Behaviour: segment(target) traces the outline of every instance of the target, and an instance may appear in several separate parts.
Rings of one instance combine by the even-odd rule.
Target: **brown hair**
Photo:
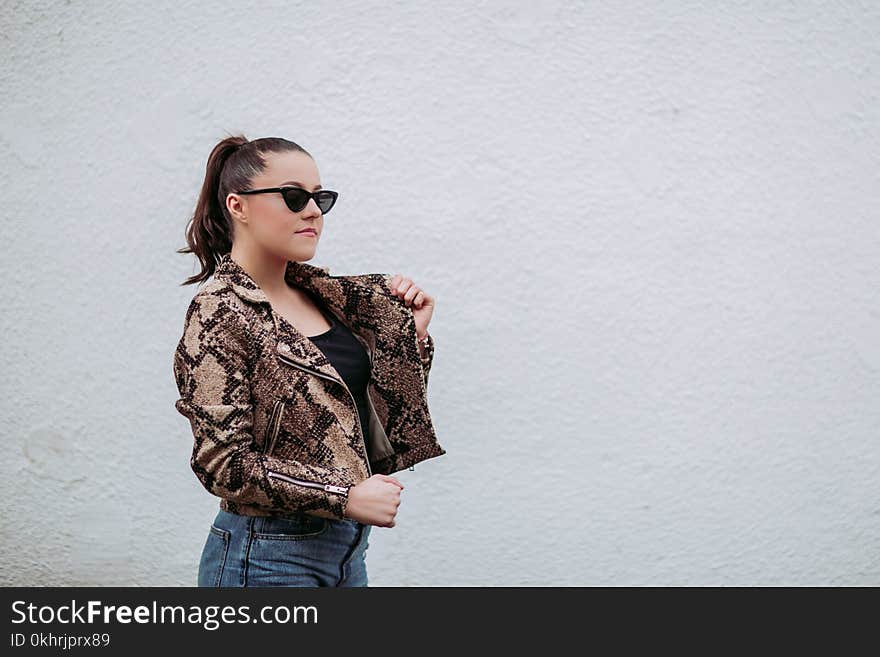
[[[248,189],[254,176],[259,175],[266,167],[265,154],[289,151],[299,151],[311,156],[303,147],[289,140],[277,137],[267,137],[249,141],[242,135],[230,135],[216,144],[208,157],[205,176],[194,212],[186,228],[186,239],[188,246],[177,250],[178,253],[194,253],[201,263],[202,271],[186,279],[181,285],[187,285],[207,280],[212,275],[221,256],[231,251],[233,239],[233,222],[226,206],[227,194]]]

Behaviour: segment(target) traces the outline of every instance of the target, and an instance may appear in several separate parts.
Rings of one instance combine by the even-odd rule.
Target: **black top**
[[[371,374],[369,357],[363,346],[345,325],[340,322],[316,300],[316,303],[331,325],[330,329],[316,336],[307,336],[325,355],[342,377],[355,399],[365,442],[368,442],[369,413],[366,398],[366,390]]]

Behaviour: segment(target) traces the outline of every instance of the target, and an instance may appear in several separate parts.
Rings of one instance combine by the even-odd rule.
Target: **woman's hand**
[[[393,476],[381,474],[375,474],[370,477],[349,488],[347,501],[345,507],[345,516],[362,523],[384,527],[394,527],[396,514],[400,503],[400,492],[404,486]]]
[[[436,301],[423,290],[414,284],[412,280],[397,273],[390,281],[392,293],[404,300],[405,304],[412,307],[418,338],[422,338],[426,335],[428,326],[432,316]]]

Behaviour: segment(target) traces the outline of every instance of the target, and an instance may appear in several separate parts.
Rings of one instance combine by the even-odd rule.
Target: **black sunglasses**
[[[327,214],[334,205],[338,196],[337,192],[329,190],[318,190],[314,192],[310,192],[302,188],[289,186],[274,188],[268,188],[240,191],[235,193],[242,194],[252,194],[276,192],[281,193],[288,208],[294,212],[299,212],[306,206],[310,198],[314,198],[316,203],[323,214]]]

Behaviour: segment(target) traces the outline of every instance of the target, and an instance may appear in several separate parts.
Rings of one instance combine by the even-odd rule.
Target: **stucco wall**
[[[408,3],[183,3],[24,2],[0,14],[4,39],[0,127],[3,204],[4,459],[0,460],[0,583],[194,585],[199,552],[218,504],[189,471],[190,426],[175,410],[172,356],[194,288],[177,285],[195,270],[193,257],[176,254],[213,145],[228,132],[286,136],[315,153],[324,186],[341,192],[313,262],[338,273],[403,272],[438,298],[431,330],[438,345],[428,391],[437,432],[448,454],[399,474],[406,486],[396,528],[373,530],[367,557],[371,584],[698,584],[880,584],[880,222],[880,7],[875,3]]]

